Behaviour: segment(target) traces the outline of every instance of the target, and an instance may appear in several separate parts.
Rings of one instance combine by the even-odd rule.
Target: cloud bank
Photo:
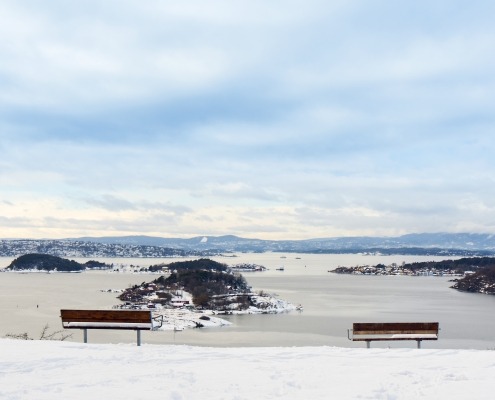
[[[0,211],[3,237],[69,237],[88,235],[143,234],[173,236],[234,234],[271,239],[358,235],[393,235],[412,232],[467,231],[495,232],[493,112],[495,89],[493,44],[495,33],[491,19],[495,9],[491,2],[419,1],[410,4],[321,1],[298,2],[222,1],[177,3],[168,1],[140,2],[129,0],[76,4],[3,1],[0,10],[0,48]]]

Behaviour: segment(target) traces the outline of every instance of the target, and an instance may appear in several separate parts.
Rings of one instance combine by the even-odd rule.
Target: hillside
[[[457,273],[463,273],[481,268],[495,266],[495,257],[469,257],[453,260],[432,261],[424,262],[404,263],[405,268],[409,268],[413,271],[423,269],[451,270]]]

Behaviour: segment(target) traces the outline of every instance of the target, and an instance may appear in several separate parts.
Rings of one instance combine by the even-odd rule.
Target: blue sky
[[[170,237],[234,234],[246,237],[285,239],[362,235],[389,236],[417,232],[495,232],[495,113],[495,3],[488,1],[243,1],[118,1],[3,1],[0,11],[0,238],[54,238],[143,234]]]

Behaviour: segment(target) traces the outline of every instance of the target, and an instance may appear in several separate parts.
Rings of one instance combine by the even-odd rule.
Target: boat
[[[284,266],[283,266],[276,268],[276,270],[280,271],[284,271]]]

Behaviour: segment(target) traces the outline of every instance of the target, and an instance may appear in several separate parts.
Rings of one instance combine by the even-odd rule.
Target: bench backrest
[[[439,326],[439,322],[426,322],[422,323],[410,322],[404,323],[354,323],[352,332],[354,336],[365,335],[397,334],[434,335],[438,335]]]
[[[61,311],[62,324],[64,328],[83,329],[119,329],[142,330],[151,330],[153,326],[152,323],[152,316],[151,311],[147,310],[70,310],[66,309]]]

